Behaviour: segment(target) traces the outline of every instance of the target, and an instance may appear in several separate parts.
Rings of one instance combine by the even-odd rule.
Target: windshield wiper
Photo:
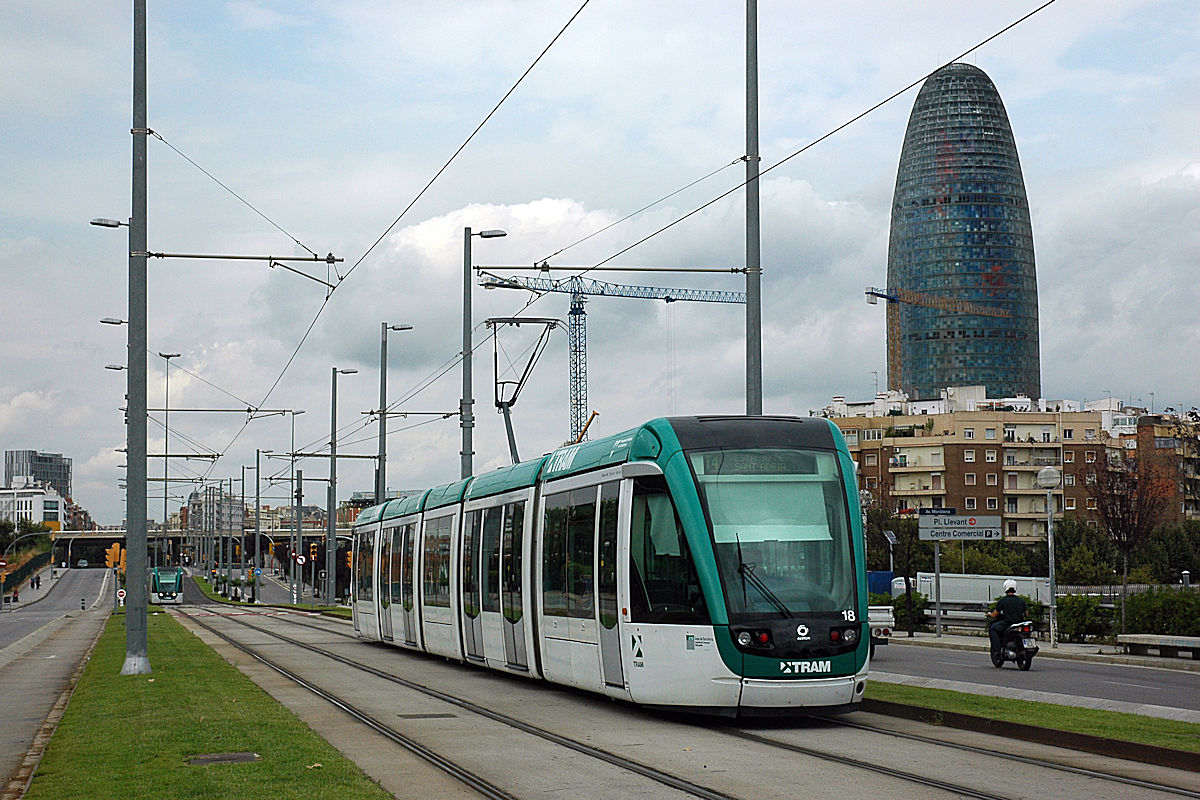
[[[787,607],[774,593],[760,577],[755,574],[756,565],[746,563],[743,559],[739,534],[735,532],[736,549],[739,561],[738,572],[742,576],[743,586],[743,604],[747,605],[745,586],[749,584],[758,590],[779,612],[784,618],[793,618],[792,614]]]

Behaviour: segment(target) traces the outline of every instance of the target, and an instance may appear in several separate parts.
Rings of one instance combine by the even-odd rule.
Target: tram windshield
[[[834,451],[782,449],[700,450],[688,454],[709,519],[731,623],[765,615],[789,617],[856,610],[853,552],[847,504]]]

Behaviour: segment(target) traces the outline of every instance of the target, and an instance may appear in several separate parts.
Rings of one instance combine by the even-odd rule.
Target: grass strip
[[[950,690],[926,688],[869,680],[865,697],[872,699],[904,704],[932,710],[957,713],[1130,742],[1200,753],[1200,724],[1126,713],[964,693]]]
[[[168,614],[152,613],[148,618],[148,655],[153,671],[146,675],[122,676],[126,635],[123,613],[111,616],[38,768],[27,796],[27,800],[171,798],[224,798],[377,799],[389,796],[354,764]],[[262,758],[258,762],[193,766],[186,762],[196,755],[253,751]]]

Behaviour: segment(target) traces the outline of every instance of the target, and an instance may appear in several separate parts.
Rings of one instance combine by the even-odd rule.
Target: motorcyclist
[[[1004,596],[998,599],[994,609],[987,614],[994,620],[989,626],[992,653],[1000,652],[1003,635],[1009,626],[1025,619],[1026,611],[1026,601],[1016,594],[1016,581],[1010,578],[1003,582]]]

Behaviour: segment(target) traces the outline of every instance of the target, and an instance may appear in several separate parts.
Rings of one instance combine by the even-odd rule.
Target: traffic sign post
[[[941,638],[942,612],[940,598],[940,545],[942,541],[993,540],[1001,540],[1001,517],[995,516],[957,515],[954,509],[938,509],[930,510],[922,509],[918,522],[918,538],[923,541],[934,541],[935,582],[934,588],[935,600],[935,637]]]

